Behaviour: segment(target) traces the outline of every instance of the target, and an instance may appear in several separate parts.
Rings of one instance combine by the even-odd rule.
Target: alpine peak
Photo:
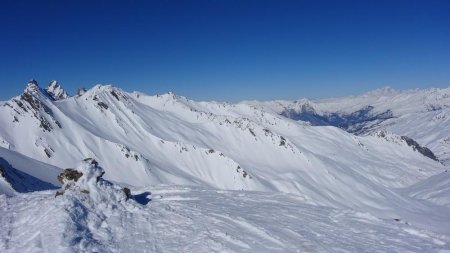
[[[50,97],[51,97],[55,100],[60,100],[69,97],[69,96],[67,93],[61,86],[57,81],[51,81],[48,86],[47,85],[46,91]]]
[[[39,90],[40,89],[38,84],[36,80],[33,79],[28,82],[27,86],[24,91],[26,93],[31,93]]]

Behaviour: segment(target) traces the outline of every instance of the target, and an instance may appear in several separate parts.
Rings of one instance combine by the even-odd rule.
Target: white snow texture
[[[240,103],[198,102],[170,93],[152,96],[137,92],[129,93],[110,85],[98,85],[71,98],[55,80],[44,90],[33,79],[21,95],[0,103],[0,252],[450,252],[450,178],[447,165],[450,155],[450,89],[415,90],[402,92],[389,89],[378,90],[354,97],[313,101],[303,99],[296,101],[245,101]],[[79,180],[59,182],[57,176],[67,167],[83,173]],[[431,159],[425,148],[434,153],[439,161]],[[131,188],[131,196],[127,196],[124,187]]]

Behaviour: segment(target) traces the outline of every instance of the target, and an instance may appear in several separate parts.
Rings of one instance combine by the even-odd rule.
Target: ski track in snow
[[[151,188],[135,190],[135,194],[147,190],[152,192],[153,199],[146,205],[139,204],[132,200],[122,203],[95,203],[83,194],[54,197],[54,191],[38,192],[11,197],[1,196],[1,252],[439,252],[450,248],[450,236],[431,232],[401,222],[379,219],[367,213],[360,213],[355,211],[308,205],[289,194],[234,191],[220,191],[202,188],[179,186],[156,186]]]

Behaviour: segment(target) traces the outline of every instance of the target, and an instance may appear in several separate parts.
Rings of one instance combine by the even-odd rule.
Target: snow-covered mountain
[[[264,108],[268,111],[286,116],[295,120],[306,121],[313,125],[329,125],[339,127],[347,131],[361,135],[366,135],[378,131],[387,131],[414,139],[422,146],[429,148],[443,164],[450,164],[450,88],[437,88],[400,91],[387,87],[382,89],[376,90],[357,96],[316,100],[301,99],[294,101],[246,101],[242,103]]]
[[[383,222],[396,220],[411,226],[417,245],[422,242],[432,248],[445,248],[450,241],[448,196],[436,194],[445,185],[446,179],[434,189],[429,187],[447,168],[435,159],[429,148],[442,160],[446,156],[424,138],[434,139],[445,135],[448,127],[443,123],[423,122],[438,131],[434,135],[425,137],[400,131],[414,115],[426,115],[448,109],[444,98],[433,104],[435,111],[418,111],[416,102],[421,101],[412,92],[378,91],[351,98],[344,106],[345,99],[317,101],[298,101],[244,102],[236,104],[212,102],[198,102],[170,93],[152,96],[137,92],[129,93],[110,85],[97,85],[70,98],[59,83],[52,81],[46,89],[40,88],[36,81],[30,81],[22,94],[7,101],[0,102],[0,154],[8,175],[18,171],[30,176],[43,191],[59,185],[56,176],[63,168],[71,168],[85,158],[93,158],[107,171],[103,178],[134,190],[170,192],[179,186],[188,192],[184,198],[201,200],[220,199],[220,191],[229,196],[224,201],[246,202],[253,198],[270,198],[259,203],[243,204],[238,208],[232,204],[221,207],[218,200],[205,205],[192,202],[201,210],[211,210],[211,214],[202,213],[211,223],[227,221],[214,214],[225,208],[231,220],[243,220],[228,227],[213,226],[212,230],[206,229],[208,225],[198,225],[200,230],[219,244],[227,242],[237,246],[220,248],[208,247],[204,250],[254,251],[260,249],[282,251],[295,249],[282,247],[300,239],[298,230],[277,230],[268,222],[254,227],[248,221],[263,213],[281,212],[283,206],[291,212],[283,213],[280,219],[301,226],[300,219],[309,220],[294,211],[296,206],[307,213],[320,207],[327,208],[309,221],[327,223],[331,219],[320,216],[338,212],[343,219],[355,219],[360,216],[382,219],[370,225],[374,231],[383,231],[386,241],[391,233],[408,233],[408,228],[389,230]],[[112,246],[120,232],[102,227],[130,222],[137,233],[156,235],[157,231],[143,231],[143,226],[124,218],[106,223],[90,222],[91,216],[66,210],[68,204],[107,221],[109,216],[126,215],[132,208],[140,221],[153,219],[157,216],[166,217],[171,212],[157,213],[141,206],[125,207],[116,212],[108,209],[97,213],[95,204],[76,197],[60,197],[53,211],[61,214],[57,221],[69,226],[81,226],[89,230],[83,236],[75,232],[66,238],[81,236],[87,246],[78,250],[94,251],[102,245]],[[45,214],[26,209],[27,202],[38,211],[42,202],[51,203],[54,190],[22,195],[15,192],[28,192],[31,188],[20,188],[13,176],[1,176],[2,192],[17,196],[3,203],[3,212],[18,208],[17,215],[34,215],[46,222]],[[267,240],[256,245],[222,236],[241,229],[255,233],[255,237],[248,240]],[[187,208],[182,201],[169,204],[154,204],[155,208]],[[320,246],[317,241],[310,246],[312,250],[331,250],[328,243]],[[174,249],[157,242],[153,242],[154,251]],[[246,209],[260,209],[261,213],[238,217]],[[192,217],[196,210],[174,212],[181,217]],[[80,243],[59,242],[66,245],[67,252]],[[96,235],[92,238],[83,238],[91,233],[104,233],[111,237]],[[347,131],[333,126],[334,120],[348,123],[339,125]],[[397,125],[397,130],[387,127],[389,119]],[[411,243],[392,250],[406,249],[415,243]],[[3,249],[11,249],[10,243],[4,242]],[[60,233],[56,228],[44,233]],[[272,230],[268,235],[258,231]],[[304,123],[305,115],[312,124]],[[179,237],[187,232],[180,229]],[[418,122],[414,127],[423,128]],[[431,240],[419,240],[421,236]],[[190,250],[201,248],[199,244]],[[326,111],[332,107],[336,112]],[[402,103],[411,103],[410,108]],[[397,101],[388,105],[389,100]],[[318,234],[326,235],[319,229]],[[305,240],[313,240],[309,235]],[[338,225],[344,227],[346,222]]]

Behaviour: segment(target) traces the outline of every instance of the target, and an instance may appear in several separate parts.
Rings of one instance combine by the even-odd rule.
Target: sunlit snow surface
[[[9,165],[8,174],[17,170],[25,174],[28,186],[0,178],[0,194],[0,252],[293,252],[445,252],[450,249],[450,197],[448,167],[424,156],[409,146],[397,135],[389,133],[356,136],[332,126],[311,126],[281,116],[272,103],[262,106],[249,103],[232,104],[213,102],[195,102],[171,93],[153,96],[135,92],[128,93],[114,87],[97,85],[80,96],[51,98],[32,83],[25,91],[28,95],[0,103],[0,155]],[[388,128],[394,132],[410,131],[441,139],[449,135],[447,118],[436,106],[448,111],[446,90],[425,92],[426,100],[412,91],[401,94],[387,90],[363,95],[349,102],[357,109],[372,98],[379,106],[381,112],[393,96],[399,117],[390,121],[400,129]],[[125,201],[119,193],[96,195],[72,192],[55,198],[55,190],[45,190],[60,186],[55,176],[63,169],[72,168],[86,157],[95,158],[107,173],[103,177],[115,183],[117,189],[126,186],[131,188],[135,200]],[[441,147],[440,157],[445,158],[446,142],[431,141],[430,147]],[[411,111],[401,98],[411,99],[420,105]],[[30,185],[45,191],[24,193],[33,189]],[[327,106],[339,108],[331,99]],[[415,135],[422,144],[427,144],[420,135]],[[429,116],[438,114],[433,122]],[[419,119],[415,113],[426,116]],[[406,118],[415,120],[402,122]]]
[[[402,221],[379,219],[367,213],[309,205],[291,194],[236,191],[225,191],[179,186],[157,186],[133,191],[133,195],[151,190],[152,200],[145,205],[129,200],[125,202],[95,203],[84,193],[54,198],[54,192],[50,191],[23,194],[10,199],[1,194],[0,209],[1,213],[0,252],[443,252],[450,247],[450,237],[422,229]]]

